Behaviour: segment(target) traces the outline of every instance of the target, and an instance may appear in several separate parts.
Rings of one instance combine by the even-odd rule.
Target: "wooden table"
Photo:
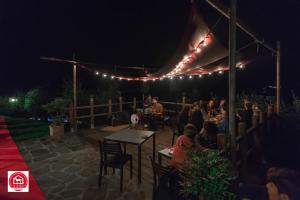
[[[171,159],[172,157],[172,153],[171,148],[167,148],[163,149],[159,151],[158,152],[158,162],[161,166],[162,162],[162,157],[167,157],[165,158]]]
[[[138,149],[138,182],[140,185],[141,181],[141,148],[142,144],[150,138],[153,137],[153,160],[155,160],[155,132],[151,131],[138,130],[130,129],[126,129],[119,131],[110,135],[105,137],[104,140],[105,141],[113,141],[121,143],[125,144],[124,145],[124,150],[126,154],[126,144],[130,144],[137,145]]]

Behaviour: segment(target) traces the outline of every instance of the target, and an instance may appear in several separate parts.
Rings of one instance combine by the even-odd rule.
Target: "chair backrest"
[[[151,156],[149,156],[152,166],[153,172],[153,187],[156,188],[157,184],[157,182],[161,180],[161,178],[168,176],[170,173],[170,172],[169,168],[163,166],[157,163],[153,160]]]
[[[104,160],[108,154],[114,155],[119,156],[117,155],[121,155],[123,154],[122,150],[121,145],[120,143],[105,142],[99,141],[100,151],[101,158],[102,160],[104,155]]]

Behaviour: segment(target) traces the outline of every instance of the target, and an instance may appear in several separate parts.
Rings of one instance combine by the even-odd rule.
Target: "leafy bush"
[[[66,109],[70,102],[70,100],[62,98],[57,98],[47,104],[43,106],[47,111],[49,114],[53,114],[55,118],[54,119],[53,123],[56,124],[61,124],[61,119],[66,113],[67,109]]]
[[[189,158],[185,164],[183,171],[184,171],[184,178],[182,183],[183,187],[182,192],[187,195],[191,195],[195,197],[199,197],[200,196],[208,200],[223,199],[235,199],[235,195],[229,191],[229,187],[236,178],[230,162],[227,158],[221,156],[219,152],[214,150],[209,150],[200,152],[192,151],[188,152],[188,158]]]

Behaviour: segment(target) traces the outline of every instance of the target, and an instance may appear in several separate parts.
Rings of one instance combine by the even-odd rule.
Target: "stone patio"
[[[128,170],[125,170],[124,179],[124,193],[119,193],[119,177],[118,170],[114,176],[111,169],[108,176],[103,177],[102,187],[98,189],[99,151],[97,145],[90,143],[78,133],[67,133],[60,138],[54,138],[48,137],[17,142],[19,149],[31,170],[39,185],[46,196],[47,199],[52,200],[64,199],[69,200],[79,200],[83,199],[90,200],[94,200],[98,199],[105,200],[136,200],[151,199],[152,184],[148,181],[143,181],[142,185],[137,185],[136,174],[134,174],[134,178],[130,180]]]

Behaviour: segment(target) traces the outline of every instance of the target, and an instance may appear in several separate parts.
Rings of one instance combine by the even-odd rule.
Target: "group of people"
[[[172,159],[172,165],[179,169],[187,158],[186,155],[187,150],[193,150],[216,149],[218,148],[217,139],[218,134],[228,134],[229,122],[228,111],[228,107],[225,99],[223,97],[218,103],[214,100],[210,100],[207,104],[203,101],[195,102],[190,106],[185,106],[179,114],[175,124],[178,130],[179,136],[175,144]],[[238,111],[236,115],[236,121],[239,122],[241,121],[246,123],[247,128],[250,128],[252,125],[252,115],[253,117],[252,103],[246,99],[244,102],[244,108]]]

